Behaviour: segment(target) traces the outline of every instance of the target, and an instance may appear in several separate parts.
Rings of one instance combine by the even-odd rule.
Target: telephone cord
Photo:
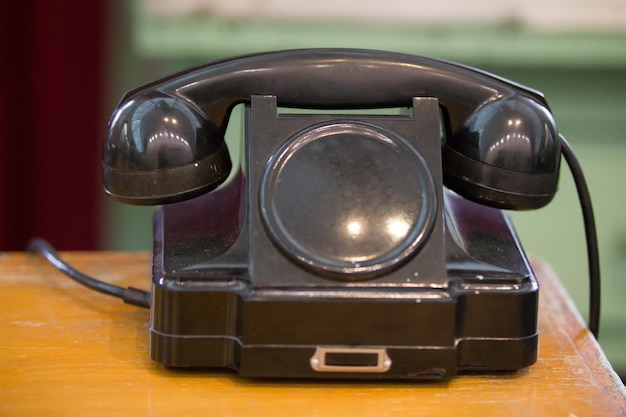
[[[597,339],[599,335],[600,309],[601,302],[600,267],[597,234],[590,194],[581,166],[571,146],[564,136],[560,134],[562,154],[570,169],[577,191],[581,207],[584,225],[587,247],[589,278],[589,309],[588,326],[590,330]]]
[[[132,287],[124,288],[95,279],[77,270],[62,260],[58,253],[49,242],[39,237],[35,237],[28,242],[27,249],[30,252],[38,252],[55,267],[60,271],[77,282],[89,288],[104,294],[123,299],[124,303],[146,308],[150,308],[150,292]]]

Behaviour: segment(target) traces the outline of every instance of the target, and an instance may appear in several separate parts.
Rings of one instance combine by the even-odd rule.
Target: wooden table
[[[544,415],[568,417],[626,415],[626,395],[624,387],[610,366],[595,340],[589,333],[555,275],[545,263],[535,262],[534,266],[541,283],[539,360],[534,366],[515,374],[461,376],[445,382],[357,383],[351,382],[247,381],[230,372],[173,371],[165,369],[148,358],[148,311],[86,289],[65,277],[37,255],[18,253],[0,253],[0,278],[2,304],[0,308],[0,416],[192,416],[196,415],[237,416],[269,415],[274,416],[396,416],[469,415],[490,416]],[[115,284],[148,288],[150,259],[147,253],[106,253],[64,253],[66,260],[85,272]]]

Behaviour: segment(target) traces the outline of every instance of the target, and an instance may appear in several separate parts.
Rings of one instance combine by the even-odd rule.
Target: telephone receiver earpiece
[[[191,103],[178,96],[152,90],[148,90],[134,96],[120,106],[111,119],[104,157],[104,179],[105,189],[112,197],[131,204],[146,205],[165,204],[184,200],[208,192],[220,185],[228,176],[231,169],[231,162],[222,131],[199,109]]]
[[[557,188],[560,157],[560,142],[554,120],[542,95],[537,92],[481,71],[456,64],[412,55],[378,51],[342,49],[315,49],[263,53],[217,61],[161,79],[127,93],[112,117],[105,146],[104,167],[104,189],[116,199],[133,204],[162,204],[184,200],[213,190],[227,178],[232,165],[223,139],[230,113],[234,105],[250,101],[250,95],[276,95],[279,106],[315,109],[363,109],[411,106],[413,97],[437,97],[441,106],[445,136],[442,142],[444,184],[469,199],[500,208],[527,209],[542,207],[551,200]]]
[[[541,208],[551,201],[557,189],[560,157],[560,141],[553,117],[546,107],[527,97],[519,95],[495,99],[483,105],[472,113],[446,140],[442,150],[444,182],[446,186],[469,199],[498,208],[520,210]]]

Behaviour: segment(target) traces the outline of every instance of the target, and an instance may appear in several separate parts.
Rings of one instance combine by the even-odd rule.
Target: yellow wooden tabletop
[[[534,267],[540,282],[540,342],[538,363],[515,374],[459,376],[445,382],[370,382],[248,381],[229,371],[179,371],[165,369],[148,358],[148,311],[86,289],[63,276],[38,255],[18,253],[0,253],[0,416],[253,416],[257,415],[280,416],[446,416],[626,416],[626,391],[594,339],[589,333],[555,275],[545,263],[535,262]],[[150,259],[148,253],[62,253],[67,261],[86,273],[121,286],[149,287]]]

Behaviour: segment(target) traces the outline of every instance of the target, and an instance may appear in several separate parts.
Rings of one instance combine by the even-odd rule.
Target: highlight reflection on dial
[[[392,217],[387,220],[387,231],[390,237],[393,238],[401,239],[405,238],[408,233],[410,229],[411,225],[407,220],[400,218],[396,218]]]
[[[402,139],[365,123],[352,122],[317,126],[301,132],[290,139],[281,147],[265,169],[260,188],[260,210],[270,237],[288,255],[305,266],[336,274],[339,279],[360,279],[360,274],[369,276],[391,268],[413,254],[420,246],[432,227],[436,205],[432,179],[420,155]]]
[[[346,224],[346,231],[349,236],[353,238],[358,238],[356,237],[362,236],[363,232],[364,232],[363,221],[359,219],[349,219]]]

